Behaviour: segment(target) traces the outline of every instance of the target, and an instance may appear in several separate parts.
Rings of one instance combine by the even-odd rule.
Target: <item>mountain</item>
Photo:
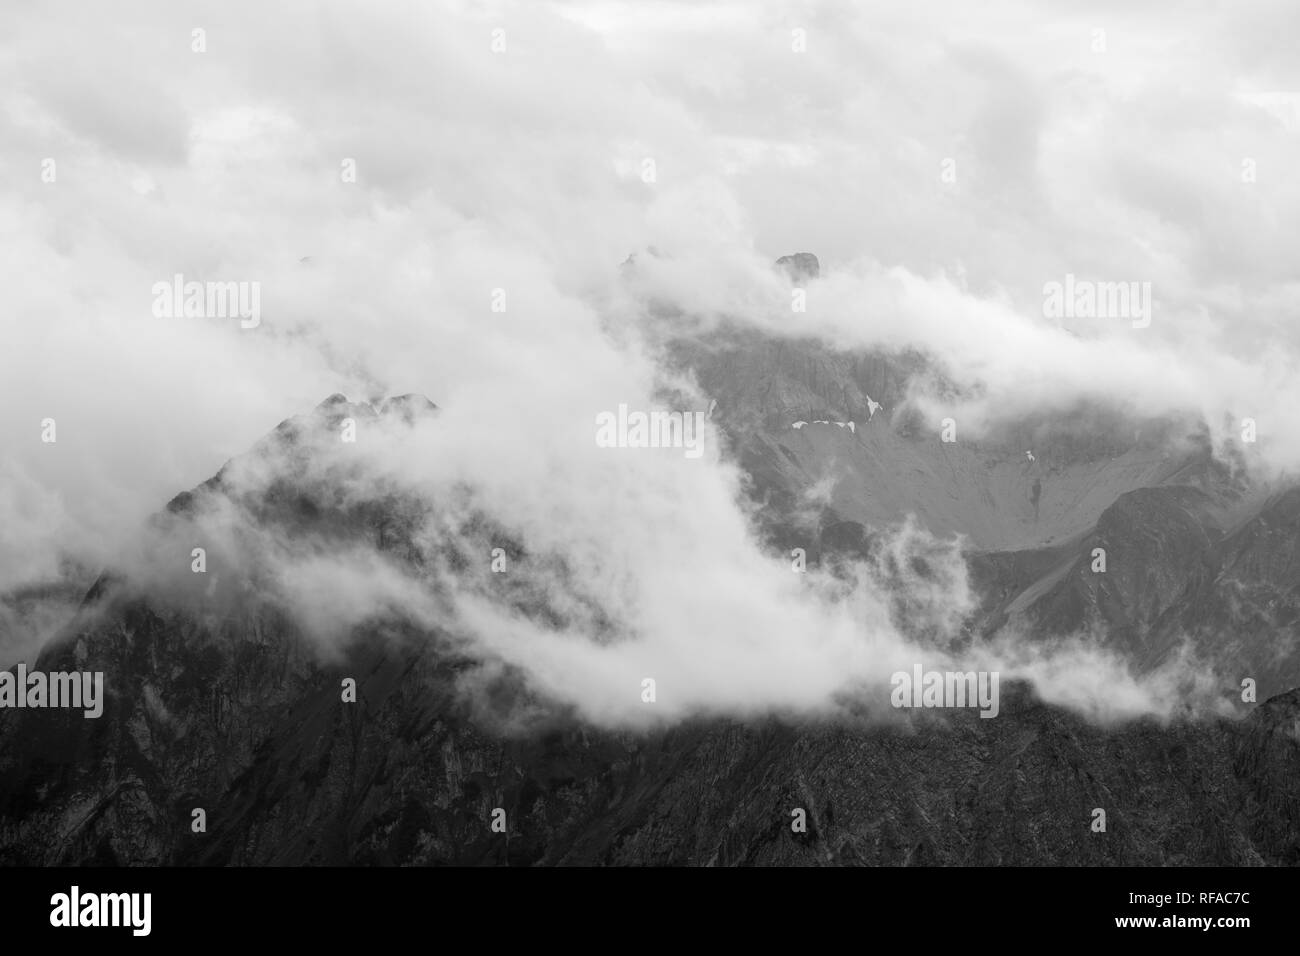
[[[1161,726],[1146,720],[1108,731],[1033,700],[1023,686],[1005,689],[1001,718],[983,721],[970,712],[887,727],[855,722],[699,721],[642,736],[610,734],[559,720],[524,737],[491,733],[455,699],[450,683],[462,661],[435,653],[427,641],[366,633],[339,663],[316,661],[289,622],[254,617],[209,625],[127,601],[43,656],[40,667],[104,668],[117,689],[100,721],[32,709],[6,714],[0,777],[0,844],[5,864],[325,865],[330,864],[781,864],[908,865],[945,864],[1300,864],[1298,794],[1300,691],[1274,697],[1243,720]],[[357,678],[357,705],[340,703],[341,677]],[[498,806],[508,814],[509,834],[492,834],[487,823]],[[789,824],[794,807],[807,811],[807,834],[792,833]],[[195,807],[207,813],[207,833],[189,830]],[[1107,811],[1106,833],[1089,829],[1095,807]]]
[[[289,608],[258,598],[265,568],[250,558],[204,579],[188,572],[143,591],[110,570],[88,590],[74,620],[43,648],[32,669],[105,671],[108,696],[101,719],[54,709],[0,710],[0,864],[340,865],[953,865],[1294,865],[1300,862],[1300,657],[1296,652],[1300,489],[1260,487],[1213,455],[1204,436],[1182,422],[1136,422],[1102,407],[1006,424],[982,437],[948,443],[909,409],[908,381],[927,366],[923,354],[842,354],[811,340],[772,339],[727,328],[672,344],[671,355],[718,404],[715,416],[746,476],[762,536],[776,552],[805,545],[811,564],[864,556],[907,514],[936,535],[961,535],[979,603],[966,627],[973,641],[1015,630],[1034,642],[1094,631],[1142,673],[1189,645],[1229,676],[1256,679],[1260,703],[1238,703],[1235,716],[1099,725],[1039,699],[1027,683],[1004,682],[998,720],[967,711],[917,711],[885,724],[849,709],[834,717],[699,718],[641,733],[602,730],[533,695],[510,669],[488,675],[472,700],[457,689],[477,663],[460,643],[393,610],[373,615],[325,650]],[[175,497],[155,520],[164,535],[219,509],[305,553],[329,553],[358,543],[421,573],[468,564],[455,541],[503,542],[526,569],[529,548],[468,506],[436,556],[412,532],[426,517],[423,503],[395,489],[356,495],[346,465],[318,468],[318,445],[351,419],[399,428],[439,416],[437,406],[420,395],[360,404],[335,394],[308,415],[289,420],[203,485]],[[240,469],[273,460],[272,477],[251,493]],[[527,586],[516,596],[522,613],[553,613]],[[791,830],[793,810],[806,811],[806,833]],[[495,809],[505,810],[506,833],[490,829]],[[356,703],[343,701],[346,679],[356,680]],[[1091,828],[1097,808],[1106,811],[1106,831]],[[1106,551],[1106,571],[1094,571],[1096,548]],[[207,817],[203,833],[192,828],[196,808]]]

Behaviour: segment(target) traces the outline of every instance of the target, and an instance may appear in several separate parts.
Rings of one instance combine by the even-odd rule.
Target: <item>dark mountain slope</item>
[[[1031,640],[1095,630],[1140,668],[1153,668],[1188,640],[1234,675],[1255,676],[1263,703],[1238,705],[1239,718],[1101,728],[1035,700],[1025,685],[1004,684],[999,718],[917,711],[882,725],[842,713],[833,719],[696,720],[644,735],[599,730],[531,694],[511,671],[482,672],[452,638],[391,608],[348,630],[329,651],[259,587],[264,566],[214,550],[210,579],[186,573],[146,595],[105,574],[34,668],[104,670],[108,701],[98,721],[63,711],[0,710],[0,862],[11,864],[808,864],[1300,864],[1300,696],[1296,646],[1300,491],[1269,498],[1218,462],[1195,431],[1177,423],[1131,422],[1118,412],[1093,408],[1006,424],[976,439],[940,442],[937,422],[919,421],[907,403],[911,379],[927,369],[923,355],[842,355],[819,343],[723,332],[670,349],[718,403],[716,413],[760,503],[760,533],[777,552],[806,546],[811,564],[861,558],[909,513],[935,534],[963,534],[980,606],[966,630],[973,641],[1016,627]],[[171,502],[156,524],[167,535],[219,505],[307,553],[363,544],[425,578],[436,595],[440,570],[468,574],[464,542],[509,542],[513,573],[505,599],[538,618],[565,614],[527,581],[531,561],[562,581],[562,556],[534,555],[486,516],[461,508],[461,527],[432,548],[414,534],[428,519],[426,504],[383,487],[364,500],[344,492],[348,471],[313,468],[313,443],[347,417],[413,419],[437,410],[414,396],[368,407],[334,395],[312,414],[283,423],[252,454],[277,461],[275,478],[252,493],[226,470]],[[793,809],[807,811],[808,833],[791,832]],[[1106,574],[1091,571],[1093,548],[1107,550]],[[1107,832],[1091,832],[1094,808],[1107,811]],[[344,678],[357,680],[356,703],[341,700]],[[491,831],[493,809],[506,810],[507,832]],[[193,809],[206,811],[206,833],[191,832]],[[814,282],[810,263],[787,264]],[[472,674],[480,692],[462,692]]]
[[[214,633],[133,605],[114,612],[115,619],[41,662],[52,667],[61,656],[110,671],[118,691],[99,722],[39,710],[5,715],[0,836],[5,863],[360,864],[1042,864],[1251,864],[1300,862],[1297,821],[1300,693],[1274,698],[1244,720],[1160,727],[1145,721],[1107,732],[1031,700],[1022,689],[1005,688],[1001,717],[985,721],[968,712],[883,726],[844,722],[697,722],[645,736],[615,735],[560,720],[524,738],[501,736],[455,701],[451,680],[458,663],[439,654],[428,640],[366,633],[344,661],[324,666],[311,659],[285,622],[247,620]],[[492,834],[488,823],[495,807],[506,809],[508,834]],[[358,680],[358,703],[339,701],[343,676]],[[791,809],[808,813],[808,834],[790,832]],[[208,832],[189,832],[194,807],[207,810]],[[1107,810],[1107,833],[1089,830],[1095,807]]]
[[[666,731],[635,735],[596,730],[529,696],[507,673],[472,701],[456,691],[456,678],[475,665],[440,636],[392,618],[365,625],[330,659],[302,635],[296,623],[272,606],[211,598],[197,607],[154,605],[104,578],[71,628],[40,657],[37,668],[105,670],[110,696],[101,720],[43,710],[0,711],[0,855],[4,863],[354,864],[1117,864],[1286,864],[1300,861],[1297,826],[1300,694],[1292,692],[1243,711],[1245,719],[1161,726],[1146,720],[1106,730],[1034,701],[1023,686],[1004,686],[1000,717],[988,721],[966,711],[873,724],[847,717],[831,720],[693,721]],[[413,519],[399,497],[359,503],[339,498],[327,485],[288,483],[240,506],[297,538],[362,536],[400,560],[412,560],[410,541],[394,531]],[[1174,541],[1219,546],[1200,495],[1181,488],[1171,502],[1128,501]],[[269,441],[292,457],[303,434],[354,408],[329,403],[313,418],[284,425]],[[1060,556],[1048,551],[996,557],[1004,574],[1031,579]],[[864,527],[841,521],[823,533],[824,554],[866,546]],[[1222,552],[1240,573],[1251,566],[1245,541],[1270,541],[1266,526],[1247,525]],[[220,477],[171,505],[172,521],[226,490]],[[536,714],[527,735],[505,733],[503,723],[523,706]],[[1140,625],[1170,604],[1166,587],[1155,605],[1138,603]],[[1277,544],[1268,567],[1284,577],[1289,552]],[[344,677],[357,680],[357,703],[340,700]],[[795,807],[807,811],[808,833],[790,831]],[[1093,808],[1107,810],[1107,832],[1091,832]],[[494,808],[506,810],[507,833],[489,828]],[[190,831],[194,808],[207,812],[207,832]],[[1278,499],[1268,520],[1279,521],[1291,499]]]

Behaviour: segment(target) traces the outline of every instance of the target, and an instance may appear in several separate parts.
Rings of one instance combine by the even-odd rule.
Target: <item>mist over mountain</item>
[[[1291,173],[1300,100],[1294,4],[1186,8],[1174,27],[1148,8],[1032,9],[1019,0],[903,5],[752,3],[326,4],[314,9],[239,0],[198,11],[150,0],[131,10],[25,5],[11,12],[0,52],[0,227],[5,305],[0,350],[0,863],[23,865],[646,865],[1293,865],[1300,862],[1300,428],[1300,336],[1296,332],[1300,183]],[[102,716],[73,705],[74,672],[103,675]]]
[[[909,403],[931,362],[923,353],[842,352],[820,342],[719,329],[666,342],[658,395],[691,396],[709,412],[710,455],[695,463],[673,449],[592,450],[576,468],[601,464],[608,510],[588,483],[574,496],[553,484],[529,499],[518,475],[473,471],[451,451],[470,447],[485,421],[417,396],[354,403],[339,393],[283,424],[200,486],[174,497],[102,576],[32,665],[104,671],[110,691],[101,722],[35,710],[5,713],[2,773],[7,863],[761,863],[1294,863],[1293,744],[1276,747],[1296,705],[1295,488],[1281,489],[1216,456],[1208,430],[1185,417],[1135,419],[1098,404],[997,423],[978,438],[947,442]],[[937,666],[998,668],[1005,683],[999,718],[891,710],[886,676],[916,659]],[[1125,833],[1101,848],[1061,824],[1104,801]],[[814,824],[803,838],[771,833],[789,801],[811,808]],[[504,845],[482,835],[478,817],[503,806],[516,824]],[[187,831],[182,806],[224,807],[203,839]],[[734,521],[718,523],[688,506],[711,488]],[[1218,820],[1214,839],[1188,835],[1186,813]],[[650,486],[665,496],[663,512],[625,492]],[[1256,681],[1261,706],[1241,702],[1241,678]],[[964,797],[941,807],[923,794],[944,788]],[[743,564],[746,587],[729,592],[732,561]],[[1094,546],[1106,550],[1106,572],[1093,572]],[[806,553],[807,569],[791,574],[794,548]],[[654,676],[657,697],[644,701],[642,676]],[[356,681],[356,704],[343,702],[344,679]],[[195,574],[191,548],[203,547],[205,567]],[[553,522],[586,509],[585,525]]]

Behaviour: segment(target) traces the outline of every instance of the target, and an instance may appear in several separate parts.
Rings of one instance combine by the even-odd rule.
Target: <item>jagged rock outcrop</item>
[[[803,252],[780,257],[777,261],[777,266],[785,270],[792,279],[797,280],[811,278],[818,278],[820,274],[820,263],[816,256],[810,253]]]

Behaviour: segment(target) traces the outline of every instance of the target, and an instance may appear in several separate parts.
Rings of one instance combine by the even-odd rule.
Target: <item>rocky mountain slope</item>
[[[1000,719],[982,721],[971,711],[898,723],[700,721],[644,736],[608,734],[560,719],[523,738],[494,734],[455,702],[450,680],[461,661],[440,655],[426,641],[365,633],[343,661],[322,666],[287,621],[264,618],[225,621],[214,629],[130,603],[42,659],[41,665],[104,668],[118,689],[98,722],[44,710],[5,715],[0,842],[6,864],[761,864],[1300,864],[1300,691],[1274,697],[1242,720],[1160,726],[1145,721],[1108,731],[1032,700],[1022,687],[1005,688]],[[358,680],[357,704],[339,702],[342,676]],[[505,809],[508,832],[493,833],[488,826],[495,808]],[[207,832],[191,832],[193,808],[207,812]],[[794,809],[807,811],[807,833],[791,832]],[[1090,829],[1096,807],[1108,814],[1105,833]]]
[[[897,411],[922,355],[840,355],[817,343],[720,334],[711,340],[678,343],[676,357],[718,402],[718,417],[749,477],[764,535],[775,549],[806,544],[812,563],[870,551],[875,534],[909,514],[936,534],[963,534],[980,605],[969,626],[976,640],[1014,626],[1036,640],[1092,629],[1140,668],[1153,668],[1188,640],[1235,676],[1257,679],[1260,704],[1240,703],[1235,717],[1100,727],[1036,699],[1026,684],[1004,684],[999,719],[985,720],[970,711],[912,712],[882,725],[878,717],[701,719],[638,735],[600,730],[530,696],[508,672],[495,676],[474,703],[456,692],[457,678],[474,665],[457,644],[399,617],[368,620],[327,656],[282,606],[242,598],[254,574],[161,602],[103,575],[33,667],[106,671],[109,694],[102,719],[56,710],[0,710],[0,864],[363,865],[681,864],[686,865],[1300,864],[1300,699],[1296,647],[1300,490],[1257,489],[1221,463],[1196,436],[1156,423],[1122,424],[1101,410],[1081,410],[1077,421],[1021,422],[980,440],[948,444]],[[420,505],[395,494],[358,501],[292,467],[257,496],[242,495],[225,472],[171,502],[159,523],[184,521],[216,500],[297,542],[362,540],[402,563],[428,560],[410,536]],[[369,408],[335,395],[312,415],[283,423],[259,448],[305,466],[312,433],[348,415],[410,420],[437,410],[414,396]],[[534,715],[526,731],[506,724],[523,702]],[[356,703],[341,699],[346,678],[356,680]],[[1094,548],[1106,550],[1106,572],[1094,572]],[[791,830],[794,810],[805,811],[806,833]],[[505,810],[505,833],[491,829],[494,810]],[[1106,831],[1093,831],[1095,809],[1106,810]],[[195,833],[194,810],[202,808],[207,827]],[[813,277],[806,259],[785,264]]]

